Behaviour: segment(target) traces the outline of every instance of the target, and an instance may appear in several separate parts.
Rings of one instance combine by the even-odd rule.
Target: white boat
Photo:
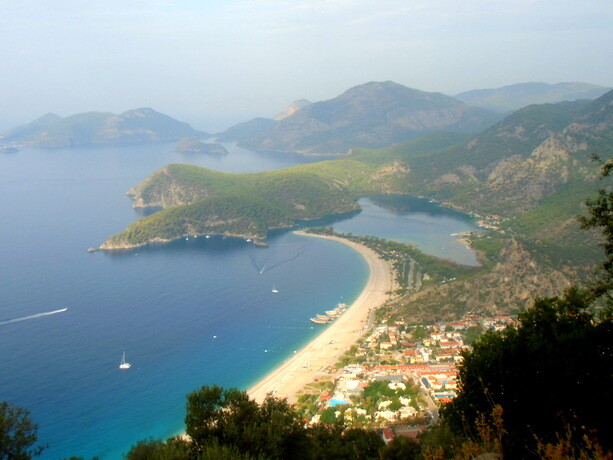
[[[279,293],[279,291],[275,288],[274,284],[272,288],[272,293]]]
[[[329,322],[329,319],[321,319],[317,317],[312,317],[314,318],[310,318],[310,321],[317,324],[325,324]]]
[[[120,369],[129,369],[131,366],[131,364],[125,361],[125,352],[124,350],[122,357],[121,362],[119,366]]]

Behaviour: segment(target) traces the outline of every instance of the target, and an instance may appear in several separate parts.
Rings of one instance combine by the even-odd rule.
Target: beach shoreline
[[[389,294],[394,288],[391,265],[379,257],[375,251],[362,245],[340,237],[307,233],[296,230],[297,235],[327,239],[346,245],[358,252],[367,262],[369,269],[369,278],[358,297],[342,315],[332,323],[324,327],[321,333],[305,346],[247,390],[248,396],[261,403],[270,392],[279,398],[287,398],[291,404],[297,401],[297,393],[308,384],[314,381],[318,375],[323,375],[328,367],[335,364],[342,355],[364,334],[370,311],[383,305],[389,298]]]

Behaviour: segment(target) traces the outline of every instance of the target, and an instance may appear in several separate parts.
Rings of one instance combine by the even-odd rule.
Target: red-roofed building
[[[386,444],[390,443],[394,438],[395,437],[393,432],[389,427],[385,427],[382,431],[382,438]]]

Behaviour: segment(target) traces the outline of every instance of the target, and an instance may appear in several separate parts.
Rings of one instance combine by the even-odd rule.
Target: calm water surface
[[[171,145],[64,150],[28,150],[0,157],[0,399],[28,408],[39,427],[39,440],[50,445],[41,458],[56,459],[73,455],[117,459],[141,438],[170,436],[181,430],[186,394],[207,383],[247,388],[310,340],[320,330],[307,319],[340,301],[351,302],[359,293],[368,276],[366,263],[348,247],[328,241],[301,237],[285,232],[274,232],[268,248],[257,248],[239,239],[195,238],[121,254],[85,253],[86,248],[97,245],[138,218],[124,192],[157,169],[169,163],[189,163],[229,172],[249,172],[283,168],[315,159],[252,152],[229,145],[227,156],[174,153]],[[361,201],[365,212],[333,224],[340,231],[371,234],[419,244],[423,249],[470,264],[470,260],[440,248],[450,245],[449,235],[475,227],[471,220],[426,202],[389,203],[376,198]],[[128,372],[117,369],[123,350],[132,366]],[[431,238],[432,225],[445,230]],[[69,310],[49,315],[35,316],[65,308]],[[406,209],[407,203],[424,209]],[[274,284],[280,294],[270,292]]]
[[[440,258],[449,259],[461,264],[469,266],[479,266],[476,255],[470,248],[458,241],[457,234],[479,230],[473,218],[465,214],[443,207],[424,199],[402,196],[378,196],[359,200],[363,212],[353,217],[333,224],[336,231],[361,235],[372,235],[408,244],[413,244],[422,251]]]

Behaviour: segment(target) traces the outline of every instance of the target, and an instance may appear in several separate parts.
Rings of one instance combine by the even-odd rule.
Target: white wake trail
[[[46,316],[52,315],[64,312],[68,310],[68,308],[65,308],[53,311],[40,313],[17,318],[4,321],[0,321],[0,326],[8,324],[13,323],[24,321],[41,317]]]

